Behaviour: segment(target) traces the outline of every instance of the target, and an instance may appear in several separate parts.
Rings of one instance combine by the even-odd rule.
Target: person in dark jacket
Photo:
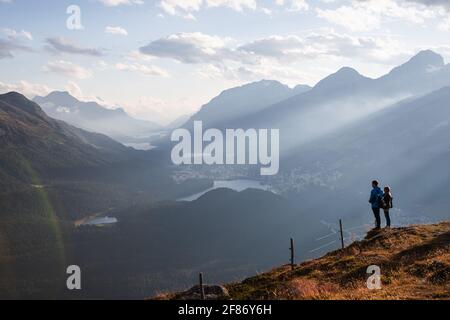
[[[373,188],[370,195],[369,203],[371,204],[373,213],[375,217],[376,225],[375,229],[380,229],[381,227],[381,220],[380,213],[381,203],[383,195],[383,191],[379,188],[379,183],[377,180],[373,180],[375,181],[372,181],[372,188]]]
[[[390,187],[386,186],[384,189],[384,191],[382,205],[384,211],[385,217],[386,218],[387,228],[391,228],[390,209],[394,208],[393,207],[393,198]]]

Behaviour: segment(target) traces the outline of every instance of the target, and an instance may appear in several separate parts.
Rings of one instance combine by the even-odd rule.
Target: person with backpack
[[[384,189],[384,193],[382,199],[382,203],[381,207],[383,208],[386,220],[387,225],[387,229],[391,227],[390,210],[391,209],[393,208],[393,198],[390,187],[386,186]]]
[[[375,181],[372,181],[372,188],[373,188],[370,195],[369,203],[371,204],[373,213],[375,217],[376,225],[375,229],[380,229],[381,227],[381,223],[380,210],[382,205],[383,197],[383,192],[379,187],[379,183],[377,180],[373,180]]]

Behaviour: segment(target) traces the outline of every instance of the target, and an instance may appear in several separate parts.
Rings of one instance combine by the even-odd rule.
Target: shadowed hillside
[[[293,272],[290,266],[283,266],[266,273],[247,279],[242,282],[226,285],[232,299],[242,299],[246,300],[261,299],[373,299],[450,299],[450,221],[438,224],[414,226],[392,229],[386,229],[379,232],[371,231],[364,240],[356,242],[343,250],[338,250],[330,253],[319,259],[308,261],[296,266]],[[365,273],[370,265],[378,265],[381,269],[381,276],[382,288],[378,290],[368,290],[366,282],[370,274]],[[182,293],[171,297],[177,299],[183,299]]]

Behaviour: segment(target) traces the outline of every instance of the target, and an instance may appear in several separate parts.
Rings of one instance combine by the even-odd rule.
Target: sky
[[[57,1],[51,0],[0,0],[0,93],[18,91],[31,98],[37,95],[45,95],[54,90],[67,91],[81,100],[94,100],[110,107],[122,107],[133,116],[166,124],[180,116],[191,114],[225,89],[264,79],[277,80],[292,87],[299,84],[313,85],[326,76],[345,66],[353,67],[363,75],[374,78],[383,75],[421,50],[431,49],[443,55],[447,62],[450,57],[450,1],[446,0],[112,0]]]

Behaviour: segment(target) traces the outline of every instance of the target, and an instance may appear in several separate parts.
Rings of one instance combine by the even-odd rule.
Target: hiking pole
[[[341,241],[342,249],[346,248],[345,247],[344,241],[343,230],[342,220],[340,218],[339,222],[340,226],[340,233]]]

